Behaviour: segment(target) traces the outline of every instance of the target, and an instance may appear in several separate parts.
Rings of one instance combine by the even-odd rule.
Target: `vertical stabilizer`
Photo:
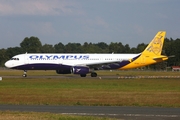
[[[166,33],[165,31],[159,31],[155,36],[153,39],[142,53],[143,54],[155,56],[157,56],[161,55],[163,45],[164,41],[164,40]]]
[[[168,59],[168,57],[163,55],[161,55],[162,50],[164,42],[164,40],[166,32],[164,31],[159,31],[145,49],[140,55],[134,58],[130,59],[129,64],[127,64],[119,69],[127,69],[140,67],[161,62]]]

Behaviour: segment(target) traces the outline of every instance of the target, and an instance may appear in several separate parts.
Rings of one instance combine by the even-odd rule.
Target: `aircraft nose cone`
[[[5,64],[6,67],[9,68],[11,67],[11,65],[9,61],[8,60]]]

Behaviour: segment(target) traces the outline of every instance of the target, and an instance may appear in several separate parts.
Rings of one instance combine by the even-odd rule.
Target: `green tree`
[[[65,49],[66,53],[82,53],[83,51],[82,52],[82,47],[80,43],[67,43],[69,44],[65,45]]]
[[[41,52],[44,53],[54,53],[55,51],[54,47],[53,46],[53,45],[46,44],[41,47]]]
[[[83,52],[86,53],[103,53],[103,49],[102,49],[97,45],[99,44],[94,44],[90,42],[90,43],[85,42],[82,47],[83,47]]]
[[[6,50],[4,49],[0,49],[0,66],[4,66],[5,60],[6,62],[9,58],[6,53]]]
[[[137,48],[134,47],[130,49],[130,53],[137,53]]]
[[[28,37],[24,38],[24,39],[20,44],[20,45],[24,52],[33,53],[37,53],[41,52],[41,49],[42,45],[39,39],[39,38],[33,36],[29,38]]]
[[[177,39],[173,41],[172,44],[171,52],[168,52],[168,55],[175,55],[175,58],[171,58],[169,59],[173,61],[170,62],[175,62],[172,64],[177,65],[179,65],[180,67],[180,48],[179,50],[180,46],[180,39]]]
[[[103,42],[100,42],[95,45],[100,49],[100,52],[104,53],[108,53],[109,52],[108,45],[107,44]]]
[[[173,46],[174,39],[173,41],[173,39],[169,40],[168,38],[165,38],[163,49],[163,54],[164,54],[168,56],[175,55],[176,53],[176,51],[174,51]],[[171,66],[175,65],[176,61],[175,62],[175,58],[169,58],[167,61],[167,66]]]
[[[144,51],[144,50],[147,46],[147,44],[142,43],[137,45],[137,48],[136,52],[139,53],[143,51]]]
[[[89,53],[89,49],[88,51],[89,47],[89,43],[85,42],[84,43],[82,46],[83,52],[85,53]]]
[[[8,48],[6,51],[6,54],[9,59],[14,56],[18,54],[20,54],[24,53],[22,49],[23,48],[18,47],[10,48],[12,47]]]
[[[124,45],[120,42],[118,44],[117,42],[115,43],[111,42],[109,46],[109,50],[110,52],[119,53],[125,53],[126,52],[125,49]]]
[[[130,53],[131,51],[130,52],[130,48],[129,44],[126,44],[124,47],[125,51],[124,49],[125,53]]]
[[[109,46],[109,52],[113,53],[117,53],[119,47],[117,43],[111,42]]]
[[[11,47],[7,49],[0,49],[0,66],[4,66],[4,63],[8,60],[14,56],[18,54],[21,54],[22,53],[22,49],[20,47],[16,47],[12,48]]]
[[[65,52],[65,48],[64,43],[63,45],[60,41],[59,43],[54,45],[55,52],[58,53],[64,53]]]

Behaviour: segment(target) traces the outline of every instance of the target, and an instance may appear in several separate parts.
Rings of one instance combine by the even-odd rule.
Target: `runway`
[[[62,75],[57,76],[59,75],[54,75],[50,76],[50,75],[39,76],[35,75],[37,76],[29,76],[24,78],[28,78],[30,79],[35,78],[79,78],[94,79],[109,79],[107,78],[116,79],[179,79],[180,77],[180,76],[130,76],[132,75],[126,76],[118,76],[108,75],[110,76],[106,75],[95,77],[91,77],[89,76],[85,77],[81,77],[77,75],[68,75],[62,76],[64,75],[60,76]],[[23,78],[25,77],[19,76],[0,76],[3,78]]]
[[[40,105],[0,105],[0,111],[5,111],[9,110],[10,111],[15,111],[38,112],[44,112],[57,113],[69,115],[73,115],[92,116],[108,117],[112,118],[125,119],[146,119],[167,120],[176,120],[180,119],[180,108],[167,108],[149,107],[126,107],[102,106],[52,106],[46,105],[48,106]]]

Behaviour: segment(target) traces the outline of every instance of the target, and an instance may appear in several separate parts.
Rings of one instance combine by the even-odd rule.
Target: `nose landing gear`
[[[24,74],[21,76],[26,77],[27,77],[27,70],[24,70]]]

